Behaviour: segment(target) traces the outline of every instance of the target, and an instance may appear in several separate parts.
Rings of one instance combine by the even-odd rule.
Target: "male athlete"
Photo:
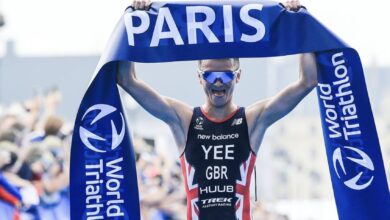
[[[136,77],[134,63],[128,62],[119,63],[117,82],[123,88],[146,110],[169,125],[181,153],[180,157],[187,195],[187,220],[199,220],[250,220],[250,185],[251,175],[259,148],[266,130],[269,126],[286,115],[317,85],[317,72],[315,59],[313,54],[301,54],[300,59],[299,79],[287,87],[274,97],[259,101],[245,108],[236,106],[232,99],[234,88],[239,81],[241,76],[240,64],[238,59],[224,59],[202,60],[198,61],[198,73],[199,81],[206,95],[206,102],[200,107],[192,107],[178,100],[163,96]],[[132,5],[136,9],[147,9],[151,3],[147,0],[135,0]],[[283,4],[289,10],[297,10],[300,6],[299,1],[289,1]]]

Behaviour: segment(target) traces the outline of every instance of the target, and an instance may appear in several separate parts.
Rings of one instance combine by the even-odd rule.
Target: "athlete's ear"
[[[240,80],[241,74],[241,69],[239,69],[236,76],[236,82],[237,84]]]
[[[199,82],[202,86],[202,78],[199,72],[197,74],[199,81]]]

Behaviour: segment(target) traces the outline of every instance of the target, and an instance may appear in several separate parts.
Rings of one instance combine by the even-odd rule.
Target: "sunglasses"
[[[208,83],[213,84],[219,79],[223,84],[226,84],[232,81],[235,77],[235,76],[239,71],[240,70],[232,71],[206,71],[198,70],[198,72],[202,75],[203,79],[207,81]]]

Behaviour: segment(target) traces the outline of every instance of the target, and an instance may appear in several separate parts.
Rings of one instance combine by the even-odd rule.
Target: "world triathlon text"
[[[357,110],[355,103],[355,97],[351,88],[351,83],[348,74],[349,69],[347,67],[342,52],[331,55],[332,62],[334,69],[333,73],[336,78],[337,79],[330,84],[325,84],[319,83],[318,85],[320,96],[320,101],[325,109],[325,120],[329,135],[330,138],[339,138],[343,136],[345,140],[349,140],[352,137],[356,137],[361,134],[360,125],[358,121],[359,116]]]
[[[86,197],[85,201],[86,207],[86,219],[91,220],[106,219],[112,217],[124,216],[123,207],[124,200],[120,189],[122,180],[123,180],[122,167],[123,158],[121,157],[105,162],[101,158],[93,164],[89,164],[85,165],[86,175],[87,179],[85,189]],[[104,193],[104,199],[102,198]]]

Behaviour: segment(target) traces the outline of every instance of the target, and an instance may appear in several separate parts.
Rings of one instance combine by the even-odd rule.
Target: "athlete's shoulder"
[[[175,111],[178,116],[180,121],[187,121],[191,119],[194,107],[193,107],[186,103],[179,100],[173,98],[167,97],[169,104]]]
[[[250,119],[257,120],[261,115],[261,114],[265,108],[268,101],[268,99],[263,99],[265,100],[260,100],[250,105],[245,108],[245,111],[247,118],[252,118]]]

